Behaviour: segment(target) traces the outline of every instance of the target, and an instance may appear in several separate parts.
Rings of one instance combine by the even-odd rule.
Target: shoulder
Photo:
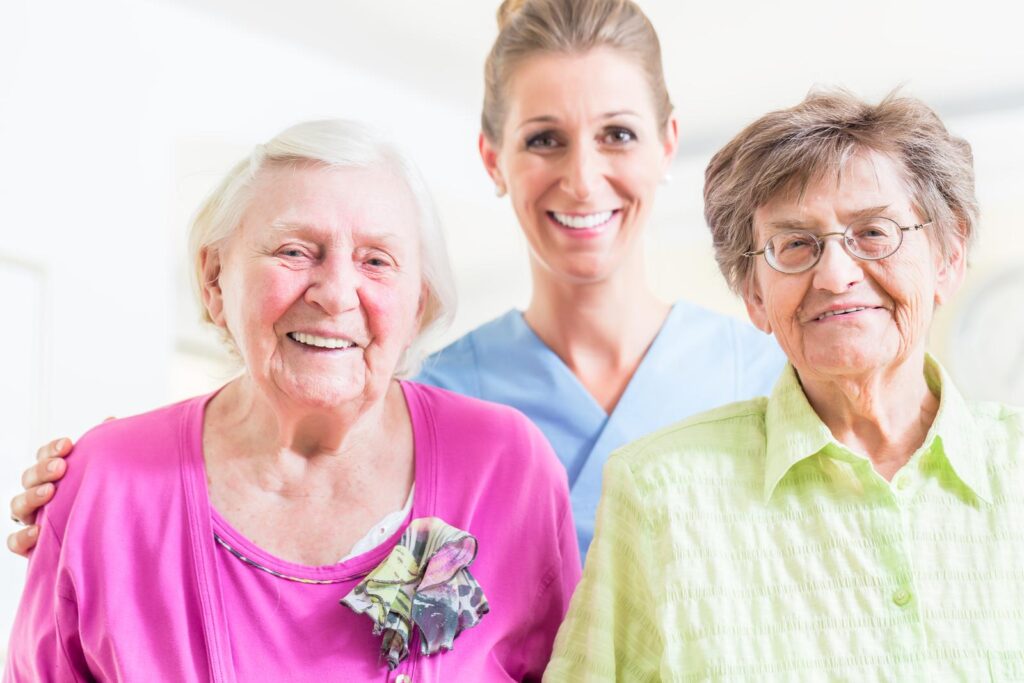
[[[135,460],[157,457],[171,446],[176,446],[184,435],[183,428],[185,423],[198,416],[207,397],[203,396],[190,399],[130,417],[108,421],[93,428],[84,434],[74,447],[76,458],[81,457],[88,468],[109,464],[127,464]]]
[[[675,332],[679,335],[692,335],[694,344],[703,344],[709,353],[715,354],[724,361],[731,361],[735,368],[736,398],[746,398],[768,394],[786,362],[786,358],[773,337],[756,328],[748,322],[729,315],[710,310],[689,302],[681,300],[674,304]]]
[[[709,477],[720,479],[763,467],[765,436],[765,415],[768,399],[763,396],[753,399],[731,403],[693,416],[657,431],[625,446],[613,453],[609,460],[616,467],[628,469],[641,490],[664,487],[670,481],[681,483],[688,480],[699,480]]]
[[[59,483],[53,501],[46,507],[51,523],[62,528],[72,507],[81,499],[104,496],[111,491],[124,491],[148,486],[148,480],[139,481],[139,477],[161,476],[187,436],[186,424],[199,413],[206,397],[198,397],[135,416],[105,422],[86,432],[76,443],[69,461],[66,475]]]
[[[440,350],[434,353],[425,360],[416,381],[473,396],[481,396],[478,362],[481,347],[488,348],[508,337],[505,332],[514,322],[513,316],[518,315],[518,311],[510,311],[468,332]]]
[[[1024,406],[1015,406],[993,401],[972,401],[968,404],[971,412],[975,419],[988,424],[1003,426],[1019,433],[1024,430]]]
[[[1024,457],[1024,407],[1009,405],[992,401],[971,401],[967,403],[975,428],[981,432],[980,436],[985,442],[990,451],[995,449],[998,444],[1008,446],[1009,456],[1020,459]]]
[[[466,467],[507,468],[530,471],[530,476],[542,475],[546,478],[565,478],[565,472],[543,434],[526,416],[512,407],[464,395],[434,386],[407,381],[408,393],[419,406],[412,416],[418,429],[429,429],[446,458],[461,460]]]

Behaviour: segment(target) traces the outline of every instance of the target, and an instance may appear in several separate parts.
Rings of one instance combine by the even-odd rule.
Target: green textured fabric
[[[929,357],[924,375],[941,404],[924,444],[889,483],[865,459],[836,441],[808,404],[792,368],[787,367],[770,397],[732,404],[682,422],[618,450],[607,463],[594,543],[544,680],[551,681],[681,681],[700,680],[809,681],[1024,680],[1024,418],[1021,411],[996,404],[966,403],[939,365]]]

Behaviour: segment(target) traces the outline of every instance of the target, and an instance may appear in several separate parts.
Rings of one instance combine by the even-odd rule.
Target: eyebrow
[[[271,231],[276,235],[287,233],[308,233],[319,234],[325,231],[312,224],[304,223],[296,223],[285,221],[275,221],[270,224]],[[389,242],[398,242],[402,240],[397,233],[387,230],[376,230],[371,227],[362,226],[360,229],[362,234],[373,239]]]
[[[525,120],[518,125],[516,131],[531,124],[542,123],[555,124],[559,122],[558,117],[551,115],[540,115]],[[603,120],[614,118],[620,116],[628,116],[639,117],[638,113],[632,110],[626,109],[607,112],[597,117]]]
[[[791,230],[807,230],[814,223],[798,219],[784,219],[777,221],[772,221],[765,224],[766,229],[776,232]],[[875,216],[884,216],[885,212],[889,209],[891,205],[882,205],[859,209],[848,213],[850,217],[849,222],[859,219]]]

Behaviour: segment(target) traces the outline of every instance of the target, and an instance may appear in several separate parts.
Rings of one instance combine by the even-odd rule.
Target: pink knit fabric
[[[399,530],[381,546],[334,566],[308,567],[285,562],[260,550],[234,530],[209,506],[201,448],[203,411],[209,397],[200,397],[135,417],[103,424],[82,437],[73,456],[75,462],[41,517],[41,538],[31,557],[28,578],[11,641],[5,681],[390,681],[405,673],[415,681],[493,681],[539,679],[580,570],[564,470],[539,431],[514,410],[406,381],[403,387],[414,425],[416,485],[412,511]],[[480,551],[470,570],[485,591],[491,610],[478,625],[457,637],[453,651],[424,657],[413,637],[413,654],[392,673],[379,659],[379,639],[371,634],[371,621],[337,602],[386,556],[412,518],[437,516],[477,537]],[[335,582],[312,585],[286,580],[246,564],[215,542],[214,532],[237,551],[268,569],[293,577]],[[296,519],[295,533],[316,534]]]

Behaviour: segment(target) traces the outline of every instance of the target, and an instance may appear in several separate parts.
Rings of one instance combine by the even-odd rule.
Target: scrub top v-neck
[[[521,311],[513,310],[473,330],[429,358],[417,380],[471,396],[512,406],[525,414],[543,431],[568,473],[573,511],[582,556],[592,539],[603,466],[612,451],[625,444],[686,417],[723,404],[768,393],[786,361],[772,338],[733,318],[681,301],[674,305],[613,411],[608,415],[567,366],[527,325]]]

